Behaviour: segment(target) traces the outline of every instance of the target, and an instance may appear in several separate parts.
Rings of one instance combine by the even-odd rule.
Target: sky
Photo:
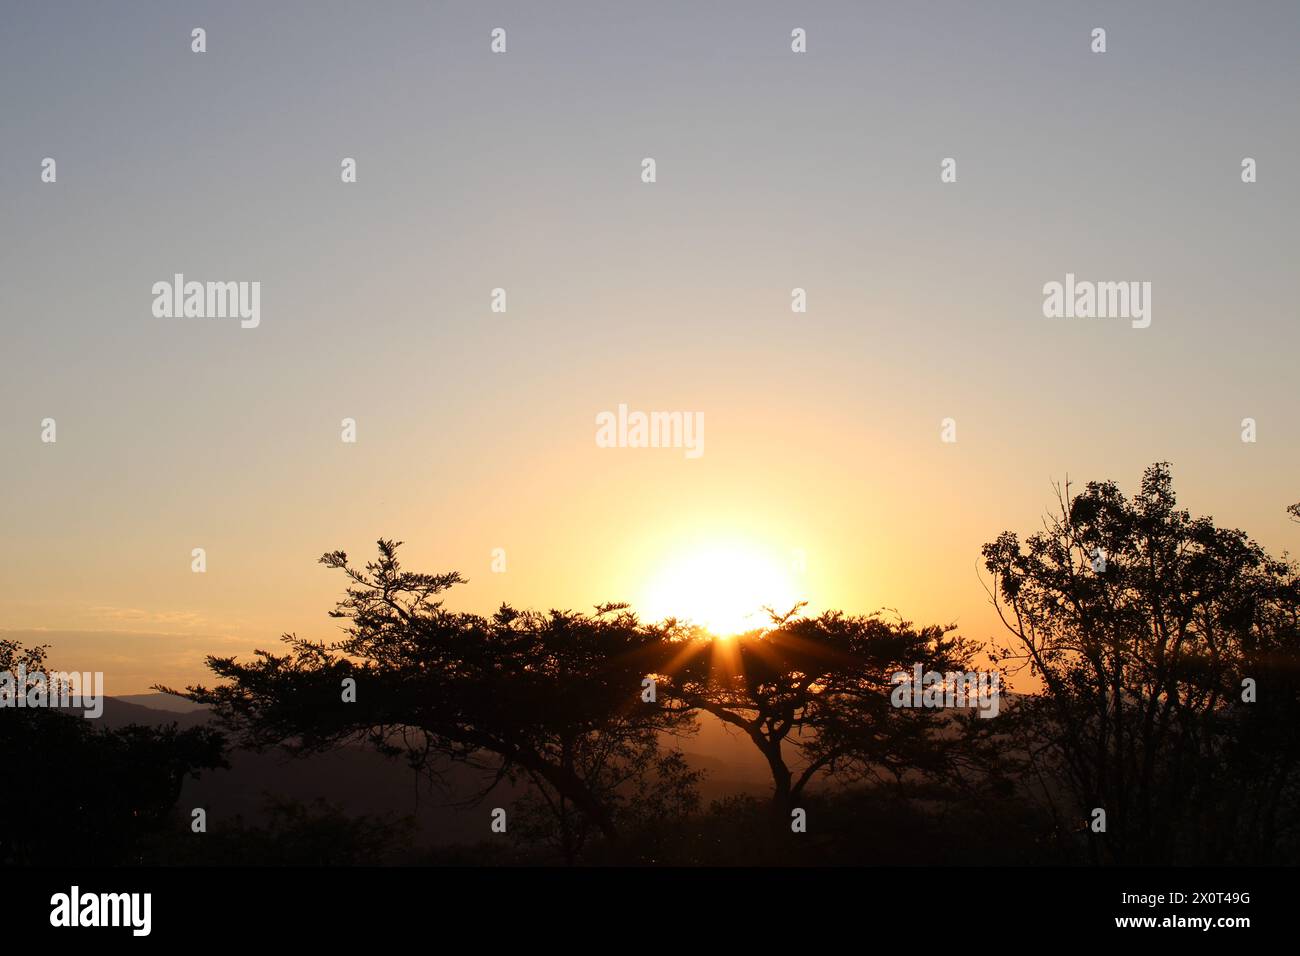
[[[1182,505],[1248,532],[1276,554],[1300,545],[1284,507],[1300,498],[1296,212],[1300,211],[1300,7],[1293,2],[1021,3],[96,3],[5,4],[0,30],[0,636],[50,644],[54,667],[104,671],[109,695],[203,680],[203,656],[272,648],[281,632],[330,639],[343,581],[315,560],[336,548],[364,561],[378,537],[401,539],[407,566],[468,576],[447,598],[453,608],[568,607],[625,600],[651,614],[746,581],[816,608],[893,609],[917,623],[954,623],[970,638],[997,636],[978,549],[1003,530],[1036,531],[1057,482],[1113,479],[1132,494],[1146,464],[1170,460]],[[261,282],[261,322],[154,316],[152,285],[180,273],[193,280]],[[1151,282],[1151,321],[1043,317],[1043,285],[1065,278]],[[703,414],[705,450],[598,447],[595,416],[623,405]],[[807,30],[807,53],[791,52],[792,29]],[[1258,181],[1242,183],[1242,158],[1257,160]],[[806,289],[807,312],[791,312],[791,289]],[[356,159],[357,182],[340,181],[343,158]],[[507,290],[507,312],[491,311],[492,289]],[[1091,52],[1093,28],[1106,29],[1106,53]],[[206,29],[207,52],[191,51],[193,28]],[[1257,421],[1257,441],[1240,440],[1244,417]],[[356,420],[356,442],[341,441],[342,419]],[[192,549],[206,550],[206,572],[191,571]],[[489,48],[496,27],[507,31],[506,53]],[[956,159],[956,182],[939,180],[946,157]],[[44,158],[57,160],[57,181],[42,182]],[[56,420],[57,442],[41,441],[44,419]]]

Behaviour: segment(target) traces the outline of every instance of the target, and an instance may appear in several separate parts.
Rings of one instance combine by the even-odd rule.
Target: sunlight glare
[[[766,625],[770,619],[762,609],[765,605],[782,612],[789,610],[798,599],[787,567],[781,562],[752,549],[734,546],[697,552],[667,565],[650,581],[641,610],[644,618],[657,621],[671,616],[699,625],[720,636],[731,636]]]

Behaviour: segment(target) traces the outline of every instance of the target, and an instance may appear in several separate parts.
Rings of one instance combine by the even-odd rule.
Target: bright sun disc
[[[671,617],[697,624],[720,636],[729,636],[764,626],[770,620],[762,609],[765,605],[782,612],[790,609],[797,600],[786,566],[752,550],[737,547],[714,549],[693,554],[664,568],[650,581],[642,607],[643,617],[655,621]]]

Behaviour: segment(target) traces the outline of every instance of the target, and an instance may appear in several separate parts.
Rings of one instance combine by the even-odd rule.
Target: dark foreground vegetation
[[[1295,564],[1268,555],[1246,535],[1177,509],[1168,466],[1155,465],[1131,499],[1110,482],[1061,489],[1056,514],[1028,539],[1004,532],[982,550],[991,594],[1007,633],[980,645],[951,630],[873,615],[773,613],[770,627],[720,641],[678,621],[642,622],[624,605],[543,613],[503,607],[490,617],[449,610],[442,601],[460,575],[414,573],[400,566],[396,542],[380,541],[377,558],[358,568],[340,551],[320,559],[348,581],[334,615],[347,623],[343,641],[327,644],[285,636],[281,652],[207,660],[218,684],[188,688],[185,697],[212,708],[216,728],[94,730],[87,721],[54,712],[0,711],[0,756],[26,769],[31,785],[2,790],[10,834],[0,840],[0,858],[9,863],[38,863],[55,829],[70,857],[90,846],[101,862],[287,864],[858,864],[1073,863],[1256,864],[1300,862],[1300,582]],[[399,762],[443,801],[483,806],[481,834],[451,846],[414,840],[409,819],[351,815],[329,805],[273,801],[263,823],[233,821],[197,834],[176,799],[185,776],[219,769],[230,751],[275,751],[300,759],[361,745]],[[768,793],[702,800],[702,774],[679,749],[705,714],[743,734],[771,775]],[[895,674],[923,672],[993,674],[1034,684],[1038,692],[1003,696],[991,720],[973,709],[897,706]],[[42,653],[7,644],[0,668],[43,666]],[[92,781],[77,788],[59,774]]]

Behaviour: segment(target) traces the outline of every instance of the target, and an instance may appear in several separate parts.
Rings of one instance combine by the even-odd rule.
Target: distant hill
[[[197,704],[183,698],[168,694],[158,693],[123,695],[115,695],[113,699],[157,710],[181,713],[188,713],[196,711],[207,711],[206,705]]]
[[[132,702],[131,698],[106,697],[103,702],[103,714],[94,722],[100,727],[115,729],[131,724],[155,726],[175,723],[179,728],[184,729],[204,724],[210,717],[207,708],[191,709],[186,711],[161,709]],[[134,695],[134,699],[156,696],[163,697],[167,695]],[[73,709],[72,713],[80,715],[80,709]]]

